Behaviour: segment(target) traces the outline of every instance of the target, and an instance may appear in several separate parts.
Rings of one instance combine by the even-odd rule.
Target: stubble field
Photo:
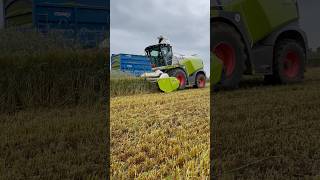
[[[106,166],[106,158],[107,140],[106,113],[105,106],[100,104],[90,107],[86,106],[70,107],[31,109],[21,111],[11,115],[0,114],[0,175],[0,179],[98,179],[103,179],[106,175],[107,171]]]
[[[213,127],[213,168],[216,179],[306,179],[304,178],[316,179],[320,179],[320,120],[319,116],[320,110],[320,68],[309,68],[306,74],[305,81],[299,84],[279,86],[270,86],[262,85],[263,80],[252,78],[243,82],[239,90],[228,92],[219,92],[213,95],[214,100],[212,113]]]
[[[162,178],[173,179],[181,178],[202,179],[209,177],[209,139],[210,135],[209,130],[209,99],[210,97],[209,88],[203,89],[195,89],[175,92],[169,94],[159,93],[140,95],[127,96],[111,98],[111,117],[110,121],[111,131],[111,175],[112,179],[129,179],[133,178],[142,179],[158,179]]]

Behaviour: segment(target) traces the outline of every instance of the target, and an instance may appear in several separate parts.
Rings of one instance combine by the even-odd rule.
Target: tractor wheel
[[[195,82],[195,86],[193,87],[200,88],[205,88],[206,84],[206,78],[205,74],[201,73],[198,73],[196,76]]]
[[[306,57],[304,49],[297,41],[288,39],[285,39],[276,44],[274,56],[273,75],[265,76],[265,81],[268,83],[274,83],[272,84],[278,83],[287,84],[291,83],[300,82],[303,80],[305,67]]]
[[[168,73],[170,77],[176,77],[179,81],[180,82],[179,86],[179,90],[181,90],[185,89],[187,82],[187,76],[185,72],[181,69],[172,69],[174,70],[170,70]]]
[[[215,54],[218,58],[222,60],[224,68],[224,78],[219,86],[230,89],[237,88],[239,84],[245,69],[245,65],[246,57],[245,47],[240,35],[236,30],[236,29],[229,25],[225,23],[221,22],[213,22],[211,26],[211,32],[212,36],[211,41],[211,52]]]

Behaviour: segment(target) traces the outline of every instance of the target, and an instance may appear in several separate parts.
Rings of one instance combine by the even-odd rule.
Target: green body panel
[[[211,83],[216,84],[219,82],[220,82],[223,70],[223,66],[222,62],[218,57],[213,54],[211,54],[212,59],[211,60],[211,75],[210,79]]]
[[[153,70],[161,70],[161,71],[173,69],[181,67],[182,66],[176,65],[167,65],[169,66],[165,66],[153,68]]]
[[[117,56],[113,56],[112,59],[112,63],[111,68],[114,70],[120,70],[120,57],[118,54]]]
[[[180,65],[171,65],[165,66],[154,68],[154,70],[159,70],[164,71],[177,68],[181,68],[185,70],[188,76],[189,76],[198,71],[204,68],[203,61],[199,58],[193,57],[191,58],[187,58],[180,61]]]
[[[178,79],[174,77],[171,77],[167,78],[161,78],[157,80],[158,85],[161,91],[166,92],[164,93],[169,93],[175,91],[179,88],[179,83],[180,83]]]
[[[191,57],[193,58],[188,58],[184,59],[179,63],[183,65],[184,65],[187,73],[189,77],[190,74],[191,75],[204,67],[203,62],[201,59],[194,57],[195,58]]]
[[[289,0],[236,0],[228,1],[222,0],[223,10],[231,12],[238,12],[241,16],[242,20],[244,23],[248,32],[247,33],[251,41],[249,42],[255,43],[271,34],[274,31],[289,23],[298,19],[299,17],[295,1]],[[211,10],[211,17],[215,17],[219,16],[218,10]]]
[[[8,27],[17,26],[28,27],[32,27],[33,23],[31,22],[33,21],[32,16],[32,5],[29,1],[25,0],[19,0],[21,1],[16,1],[9,6],[8,7],[6,10],[5,19],[6,17],[6,26]],[[13,1],[5,0],[4,3],[6,4]]]
[[[210,13],[211,17],[218,17],[219,15],[218,11],[216,10],[211,10]]]

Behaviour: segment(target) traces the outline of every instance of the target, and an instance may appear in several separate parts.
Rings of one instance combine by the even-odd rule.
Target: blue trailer
[[[56,32],[61,32],[66,39],[78,40],[83,46],[98,46],[101,42],[107,38],[109,30],[109,24],[110,0],[4,0],[4,14],[5,28],[13,27],[24,28],[34,28],[43,33],[47,33],[51,31]]]
[[[135,76],[141,76],[143,73],[148,72],[152,72],[152,68],[150,60],[145,56],[141,55],[123,54],[113,54],[111,58],[111,66],[112,70],[119,70],[123,72],[129,73]]]

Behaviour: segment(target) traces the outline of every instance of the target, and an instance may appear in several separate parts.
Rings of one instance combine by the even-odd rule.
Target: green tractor
[[[307,57],[307,38],[304,31],[299,26],[299,11],[297,1],[293,0],[211,0],[211,16],[210,20],[211,30],[211,55],[213,64],[217,64],[221,63],[221,66],[214,66],[218,68],[211,71],[221,71],[222,76],[218,73],[219,77],[215,78],[220,80],[215,82],[216,86],[227,88],[237,88],[243,75],[263,75],[266,82],[274,84],[285,84],[297,82],[301,82],[304,78],[305,66]],[[222,72],[219,68],[223,67]]]
[[[172,47],[169,42],[168,43],[164,37],[160,36],[158,44],[149,46],[145,48],[146,56],[150,59],[152,66],[153,73],[146,73],[141,76],[145,78],[150,81],[156,82],[161,90],[165,92],[171,92],[177,90],[182,90],[187,87],[204,88],[206,85],[206,74],[204,70],[204,66],[203,61],[199,58],[195,56],[185,57],[184,56],[178,57],[173,55]]]

